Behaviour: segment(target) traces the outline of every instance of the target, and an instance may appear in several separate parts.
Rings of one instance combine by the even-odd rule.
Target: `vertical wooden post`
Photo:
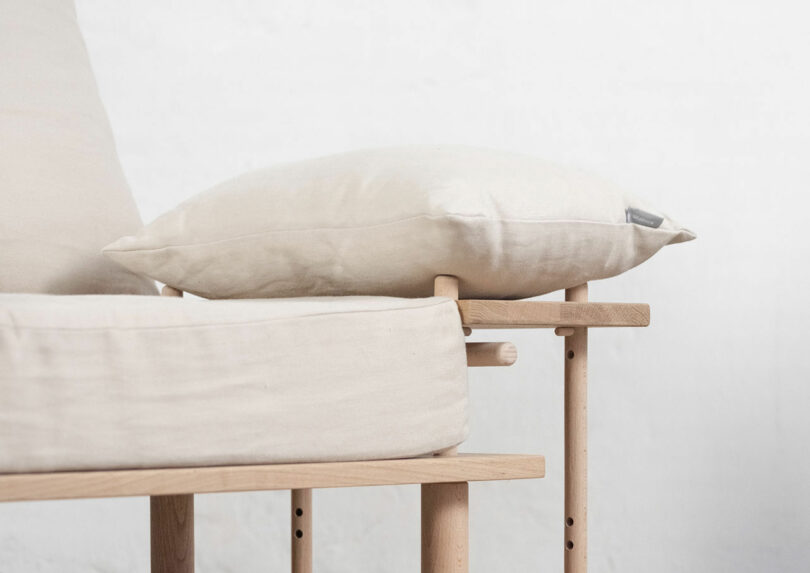
[[[457,277],[449,275],[437,275],[434,280],[434,296],[441,296],[456,299],[457,301],[459,294],[459,282]]]
[[[439,484],[422,484],[421,489],[421,573],[467,573],[469,568],[468,545],[468,482],[463,482]],[[458,278],[451,276],[441,275],[436,277],[434,284],[434,295],[458,299]],[[456,455],[456,447],[451,447],[436,455]]]
[[[194,495],[150,496],[150,521],[151,569],[152,573],[194,573]],[[182,297],[183,292],[165,285],[161,292],[162,296]]]
[[[564,573],[585,573],[587,569],[587,361],[588,339],[587,327],[573,328],[573,334],[565,337],[565,374],[564,405],[565,473],[564,564]],[[566,290],[565,300],[575,302],[588,302],[588,288],[586,283]]]
[[[151,573],[194,573],[194,500],[193,495],[173,495],[169,496],[150,496],[151,558]]]
[[[422,484],[421,489],[421,522],[422,534],[421,567],[422,573],[467,573],[469,568],[468,549],[468,482],[440,484]]]
[[[312,573],[312,489],[297,489],[291,491],[291,537],[292,573]]]

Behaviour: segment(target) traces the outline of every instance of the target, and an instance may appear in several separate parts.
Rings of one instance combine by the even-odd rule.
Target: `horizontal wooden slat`
[[[469,299],[457,301],[463,325],[476,329],[499,328],[544,328],[567,327],[641,327],[648,326],[650,321],[649,305],[641,303],[581,303],[577,302],[480,300]]]
[[[0,501],[10,501],[203,493],[364,486],[542,478],[545,474],[545,460],[541,455],[461,454],[456,456],[367,461],[181,468],[17,474],[0,474]]]

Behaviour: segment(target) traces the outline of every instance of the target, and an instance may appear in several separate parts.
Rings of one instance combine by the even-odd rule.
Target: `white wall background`
[[[805,2],[725,0],[691,1],[295,1],[164,1],[114,2],[79,0],[79,16],[134,194],[146,221],[221,179],[267,164],[366,146],[415,142],[476,144],[531,153],[593,170],[652,200],[699,234],[698,242],[667,248],[654,259],[619,278],[591,284],[593,299],[652,303],[651,329],[594,331],[591,338],[590,563],[596,572],[790,572],[810,569],[810,374],[806,330],[810,321],[807,220],[810,173],[810,12]],[[473,572],[562,570],[562,342],[547,332],[490,333],[517,342],[521,359],[511,370],[471,371],[472,429],[467,451],[541,452],[547,455],[547,479],[471,486],[471,566]],[[0,507],[0,571],[146,571],[148,567],[148,500],[134,499],[11,504]],[[320,572],[418,571],[418,487],[316,491],[316,570]],[[198,496],[197,570],[245,572],[288,570],[288,495],[280,492]]]

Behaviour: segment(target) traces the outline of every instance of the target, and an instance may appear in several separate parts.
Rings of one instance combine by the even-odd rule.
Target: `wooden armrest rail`
[[[461,454],[456,456],[437,456],[390,460],[206,467],[67,472],[0,475],[0,501],[9,501],[182,494],[389,485],[543,478],[545,474],[545,458],[539,455],[495,454]]]
[[[647,327],[650,322],[650,311],[648,303],[604,303],[582,302],[532,301],[518,300],[514,301],[463,299],[457,301],[463,325],[475,329],[516,328],[596,327]]]

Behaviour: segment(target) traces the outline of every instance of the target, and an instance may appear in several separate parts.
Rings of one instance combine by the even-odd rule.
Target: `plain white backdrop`
[[[526,152],[594,171],[649,199],[699,235],[698,241],[666,248],[648,263],[615,279],[591,283],[591,299],[651,303],[651,328],[592,332],[590,365],[590,560],[594,572],[801,572],[810,568],[810,364],[807,347],[810,241],[807,237],[810,176],[810,12],[806,3],[777,1],[400,1],[119,1],[79,0],[77,10],[126,172],[145,221],[224,178],[265,165],[362,147],[410,143],[463,143]],[[541,481],[471,485],[471,571],[560,571],[562,566],[562,342],[546,331],[490,332],[472,339],[510,339],[518,345],[519,362],[510,369],[471,370],[472,434],[462,450],[544,453],[549,475]],[[148,499],[125,499],[0,505],[0,572],[148,571]],[[317,572],[414,572],[420,564],[418,487],[315,491],[315,567]],[[289,570],[288,494],[274,492],[197,496],[197,571],[267,572]]]

